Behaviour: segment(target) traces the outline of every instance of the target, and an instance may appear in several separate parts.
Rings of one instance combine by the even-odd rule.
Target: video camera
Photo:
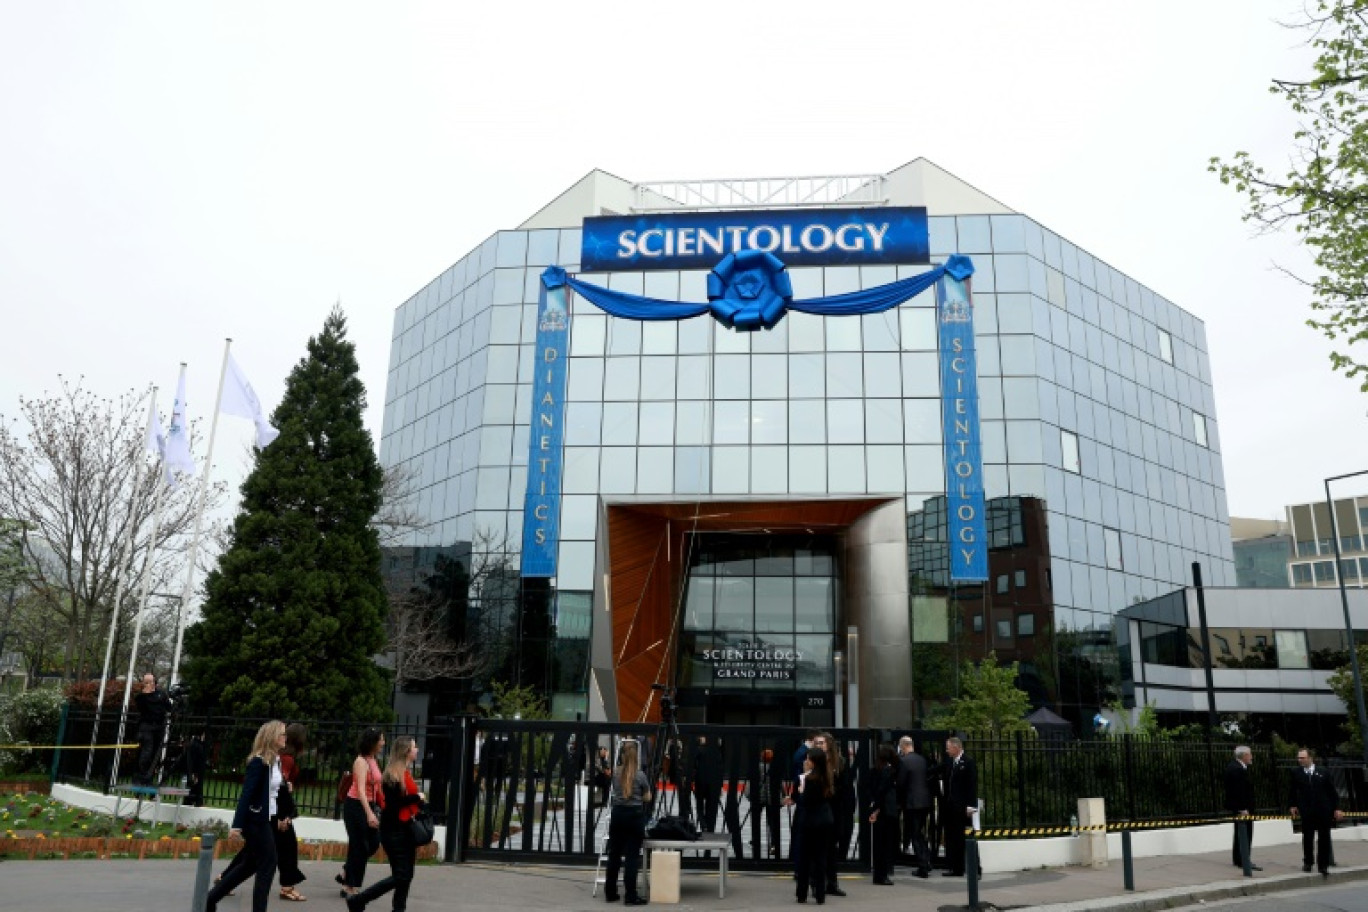
[[[169,688],[166,693],[167,699],[172,712],[180,711],[188,700],[191,690],[191,686],[183,682],[178,682]]]
[[[675,721],[677,706],[677,695],[675,687],[659,683],[652,683],[652,689],[660,692],[660,698],[661,718],[663,722],[669,723]]]

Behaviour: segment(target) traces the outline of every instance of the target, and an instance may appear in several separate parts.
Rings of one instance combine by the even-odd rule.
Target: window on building
[[[1159,351],[1161,359],[1168,364],[1173,364],[1174,360],[1172,340],[1170,333],[1162,329],[1158,329],[1159,341]]]
[[[1359,524],[1361,528],[1368,528],[1368,507],[1359,507],[1358,510]]]
[[[972,621],[972,628],[974,633],[982,633],[984,628],[984,620],[982,614],[974,614]]]
[[[1319,553],[1325,555],[1332,555],[1334,550],[1331,538],[1324,538],[1319,541]]]
[[[1296,541],[1296,552],[1298,557],[1313,557],[1317,555],[1317,549],[1315,541]]]
[[[1361,550],[1360,540],[1358,535],[1341,536],[1340,546],[1341,552],[1355,552]]]
[[[1061,440],[1062,462],[1064,470],[1077,474],[1081,474],[1081,466],[1078,436],[1073,432],[1061,429]]]
[[[1013,636],[1012,624],[1010,620],[1000,620],[996,622],[996,635],[998,640],[1011,640]]]
[[[1124,568],[1121,539],[1118,530],[1104,527],[1105,556],[1108,569],[1120,570]]]
[[[1009,576],[1005,574],[996,577],[996,593],[1001,594],[1006,594],[1009,590]]]
[[[1340,562],[1341,572],[1346,583],[1352,585],[1357,585],[1359,581],[1359,577],[1357,561],[1353,559],[1345,559]]]
[[[1308,563],[1292,564],[1292,578],[1294,586],[1309,586],[1313,584],[1312,566]]]
[[[1209,447],[1209,442],[1207,424],[1205,416],[1194,411],[1192,414],[1193,420],[1195,441],[1202,447]]]
[[[1316,583],[1334,583],[1336,580],[1334,570],[1334,565],[1332,561],[1319,561],[1314,564],[1314,572]]]
[[[1035,614],[1022,614],[1017,616],[1017,632],[1019,637],[1033,636],[1035,632]]]
[[[1278,667],[1282,669],[1305,669],[1310,667],[1306,635],[1304,630],[1277,630],[1275,634]]]
[[[1014,576],[1014,584],[1016,588],[1025,588],[1027,584],[1027,575],[1025,570],[1016,570]]]

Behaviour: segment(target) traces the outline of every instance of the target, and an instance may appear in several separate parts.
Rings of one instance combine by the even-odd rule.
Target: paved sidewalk
[[[1143,910],[1175,907],[1197,900],[1321,884],[1320,876],[1301,874],[1299,845],[1260,848],[1258,860],[1265,870],[1246,880],[1230,865],[1228,852],[1138,859],[1135,865],[1137,893],[1124,893],[1120,861],[1102,869],[1071,867],[988,875],[981,884],[980,901],[995,908],[1042,908],[1057,912],[1082,909]],[[0,907],[31,912],[77,912],[81,910],[145,910],[149,912],[188,912],[195,873],[194,861],[7,860],[0,863]],[[617,908],[591,896],[593,869],[524,865],[420,865],[409,901],[410,912],[436,912],[454,909],[539,910],[584,910]],[[873,886],[868,877],[843,877],[847,898],[829,897],[827,905],[837,909],[893,909],[927,912],[965,907],[968,895],[962,878],[915,879],[899,868],[892,887]],[[792,881],[782,876],[734,873],[728,877],[727,898],[717,898],[717,873],[685,872],[679,910],[730,910],[790,908],[795,904]],[[339,870],[336,863],[307,863],[302,866],[309,879],[300,888],[311,900],[306,909],[342,909],[342,903],[331,877]],[[1332,870],[1330,883],[1368,878],[1368,842],[1337,845],[1338,868]],[[219,906],[221,912],[249,912],[250,884]],[[385,865],[371,865],[367,882],[388,873]],[[294,908],[272,892],[271,909]],[[378,912],[390,908],[387,900],[372,906]]]

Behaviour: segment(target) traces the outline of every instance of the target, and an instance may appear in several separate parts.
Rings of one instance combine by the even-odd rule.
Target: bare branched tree
[[[150,461],[144,446],[148,394],[132,392],[107,400],[63,379],[59,392],[35,399],[20,398],[19,416],[0,420],[0,516],[22,524],[21,550],[25,575],[22,597],[12,604],[24,606],[24,616],[16,621],[17,638],[33,637],[46,649],[54,631],[61,632],[60,673],[64,682],[91,676],[100,670],[109,620],[119,613],[121,653],[126,661],[143,573],[147,572],[156,611],[143,628],[151,643],[176,625],[163,616],[179,610],[166,594],[178,593],[194,516],[196,485],[184,483],[165,491],[161,519],[154,543],[151,532],[158,488],[165,485],[161,466]],[[222,484],[211,486],[205,510],[214,511],[226,492]],[[56,661],[39,659],[37,665],[56,665]]]
[[[417,545],[429,527],[418,508],[416,477],[406,465],[385,468],[382,508],[373,520],[383,549],[389,605],[387,652],[392,662],[396,686],[437,679],[467,679],[480,675],[500,660],[502,638],[496,634],[511,618],[517,588],[508,596],[507,538],[477,531],[473,541],[443,546]]]

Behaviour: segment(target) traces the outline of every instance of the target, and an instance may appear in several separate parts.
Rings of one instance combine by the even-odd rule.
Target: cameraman
[[[142,677],[142,688],[135,698],[139,718],[137,736],[139,748],[137,767],[133,784],[148,786],[154,785],[156,767],[163,742],[167,717],[171,708],[171,701],[166,692],[157,688],[157,680],[155,674],[147,673]]]

